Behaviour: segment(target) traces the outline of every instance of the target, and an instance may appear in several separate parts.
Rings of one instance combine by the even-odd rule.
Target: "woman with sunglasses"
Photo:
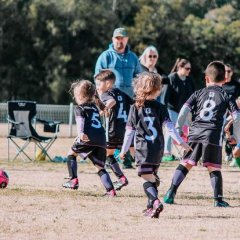
[[[167,75],[158,65],[157,67],[157,63],[159,56],[158,51],[154,46],[150,45],[144,50],[142,54],[139,58],[140,64],[143,72],[144,71],[151,72],[160,74],[162,78],[162,84],[166,84],[169,82],[168,79]]]
[[[186,101],[191,95],[195,90],[192,78],[190,76],[191,69],[191,65],[190,60],[178,58],[171,72],[168,77],[169,79],[169,84],[165,87],[163,95],[163,103],[167,106],[170,117],[173,123],[176,123],[180,109]],[[172,153],[172,141],[170,136],[166,132],[165,137],[165,143],[163,161],[174,161],[175,157]]]

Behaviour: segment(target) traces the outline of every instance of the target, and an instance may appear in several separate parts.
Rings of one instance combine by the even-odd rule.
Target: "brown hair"
[[[75,92],[77,89],[77,93],[82,96],[83,100],[86,102],[92,102],[95,94],[95,87],[93,83],[88,80],[78,80],[72,83],[69,91],[72,96],[75,97],[76,92]]]
[[[191,62],[187,59],[181,58],[177,58],[177,59],[171,71],[171,73],[175,72],[181,67],[183,67],[189,63]]]
[[[139,108],[143,106],[144,106],[144,102],[146,101],[147,97],[151,95],[153,93],[159,90],[161,90],[162,84],[162,79],[160,75],[156,73],[148,72],[143,72],[139,74],[138,74],[136,78],[134,78],[133,83],[134,92],[136,96],[135,103],[136,107]]]
[[[115,82],[116,78],[114,73],[110,70],[108,69],[104,69],[102,70],[96,75],[94,77],[95,80],[104,81],[110,80],[114,82]]]
[[[209,63],[205,71],[206,76],[208,76],[212,81],[217,83],[223,81],[225,78],[225,64],[224,66],[223,62],[219,61],[214,61],[210,63]]]

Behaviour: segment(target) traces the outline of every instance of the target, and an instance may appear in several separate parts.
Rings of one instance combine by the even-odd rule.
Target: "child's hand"
[[[233,145],[237,143],[235,138],[231,136],[227,139],[229,143],[229,144]]]
[[[85,142],[89,141],[89,139],[87,135],[85,134],[83,134],[80,138],[81,140]]]
[[[125,154],[120,152],[120,155],[119,153],[118,157],[122,162],[125,158]]]
[[[240,156],[240,148],[237,146],[236,146],[233,151],[233,157],[235,158],[239,158]]]
[[[190,151],[194,151],[193,150],[187,143],[183,142],[184,143],[180,144],[182,148],[183,147],[186,152]]]

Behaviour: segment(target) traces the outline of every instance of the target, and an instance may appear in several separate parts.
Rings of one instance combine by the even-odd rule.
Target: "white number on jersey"
[[[123,103],[120,103],[120,105],[117,117],[118,119],[123,118],[125,123],[126,121],[127,123],[127,117],[126,110],[123,110]]]
[[[212,120],[211,119],[213,116],[213,109],[214,109],[216,105],[215,101],[211,99],[207,99],[204,103],[203,105],[203,109],[200,111],[200,115],[201,119],[205,120],[206,121]]]
[[[147,124],[149,131],[151,131],[152,135],[148,136],[150,135],[146,135],[145,138],[145,139],[149,141],[154,141],[157,136],[157,131],[155,127],[153,125],[155,117],[151,117],[147,116],[149,117],[144,117],[144,120],[145,122],[149,122],[149,124]]]
[[[94,122],[90,125],[95,128],[100,128],[101,126],[101,122],[99,120],[99,114],[97,113],[93,113],[92,119],[90,119]]]

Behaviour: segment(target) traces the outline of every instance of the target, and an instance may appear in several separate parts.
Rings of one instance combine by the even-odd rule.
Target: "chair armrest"
[[[7,120],[8,122],[16,125],[21,125],[25,123],[23,122],[17,122],[9,118],[7,118]]]
[[[60,121],[49,121],[37,118],[36,117],[36,121],[42,123],[42,124],[46,124],[50,126],[58,125],[64,122]]]

